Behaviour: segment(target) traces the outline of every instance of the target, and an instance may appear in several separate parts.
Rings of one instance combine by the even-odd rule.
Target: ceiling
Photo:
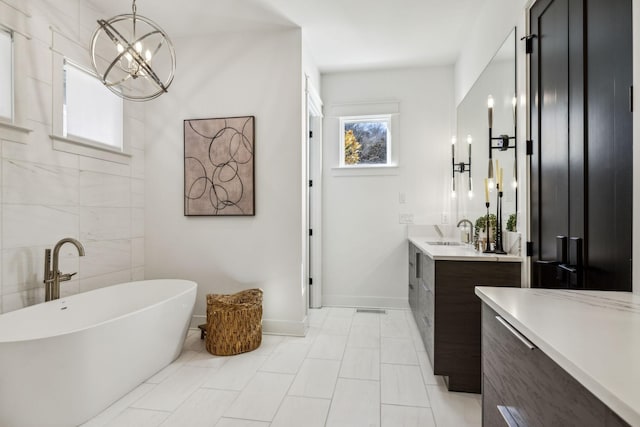
[[[332,72],[363,69],[414,66],[445,65],[454,63],[485,0],[195,0],[137,0],[137,12],[157,22],[173,39],[186,36],[210,34],[221,31],[241,31],[291,27],[301,27],[305,43],[321,72]],[[88,0],[97,8],[111,15],[131,12],[131,0]]]

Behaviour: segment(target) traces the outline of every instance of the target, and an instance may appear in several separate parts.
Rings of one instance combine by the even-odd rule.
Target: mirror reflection
[[[485,194],[485,178],[489,178],[490,213],[496,215],[497,196],[496,185],[500,169],[503,176],[502,220],[504,229],[510,216],[517,212],[517,178],[515,145],[516,125],[515,103],[516,85],[516,36],[514,28],[457,108],[457,135],[452,140],[452,151],[455,155],[454,168],[458,170],[464,169],[469,170],[469,166],[460,165],[471,163],[470,172],[452,173],[452,196],[457,199],[458,219],[466,218],[475,223],[477,218],[486,215]],[[494,147],[490,150],[490,137]],[[492,159],[492,170],[488,167]]]

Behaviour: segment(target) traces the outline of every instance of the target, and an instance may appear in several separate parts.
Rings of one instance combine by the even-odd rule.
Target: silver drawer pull
[[[531,350],[535,350],[537,347],[532,343],[524,336],[514,328],[505,320],[501,316],[497,315],[495,317],[498,322],[499,322],[526,346]]]
[[[497,405],[497,408],[506,423],[509,427],[519,427],[513,416],[511,414],[508,408],[508,407],[501,405]]]

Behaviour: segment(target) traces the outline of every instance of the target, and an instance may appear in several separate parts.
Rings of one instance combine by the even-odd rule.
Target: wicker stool
[[[260,346],[262,337],[262,297],[263,293],[261,289],[248,289],[232,295],[207,294],[207,309],[206,348],[209,353],[216,355],[233,355],[254,350]]]

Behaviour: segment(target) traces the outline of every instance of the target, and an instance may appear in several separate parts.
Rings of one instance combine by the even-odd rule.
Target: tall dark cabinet
[[[531,153],[532,287],[576,288],[631,291],[632,219],[632,0],[537,0],[530,12],[531,31],[530,48],[531,92]]]

